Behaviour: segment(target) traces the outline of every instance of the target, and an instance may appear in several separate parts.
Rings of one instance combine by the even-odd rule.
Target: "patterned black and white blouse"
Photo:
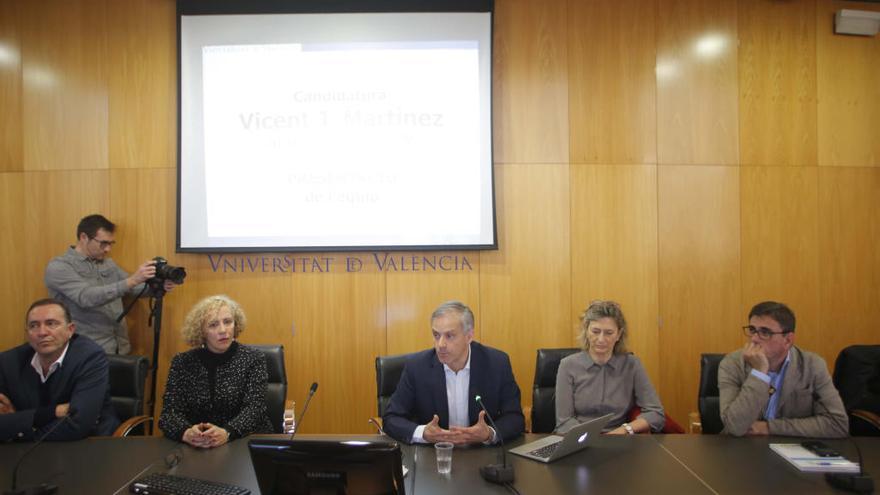
[[[167,438],[181,441],[185,430],[198,423],[207,422],[220,426],[229,432],[231,440],[255,433],[272,433],[273,429],[267,415],[266,396],[268,375],[265,356],[259,351],[234,342],[224,354],[216,354],[204,348],[198,348],[175,355],[172,361],[165,390],[159,427]]]

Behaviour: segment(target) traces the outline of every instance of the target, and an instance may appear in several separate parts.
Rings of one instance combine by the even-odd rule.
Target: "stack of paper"
[[[770,444],[770,448],[800,470],[800,471],[813,472],[854,473],[859,473],[860,469],[858,464],[850,461],[841,456],[831,457],[821,457],[803,447],[799,444]]]

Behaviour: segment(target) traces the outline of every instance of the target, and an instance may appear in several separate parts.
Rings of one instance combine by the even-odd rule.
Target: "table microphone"
[[[825,477],[828,484],[843,490],[858,493],[872,493],[874,490],[874,482],[872,477],[868,474],[864,472],[862,454],[858,445],[850,435],[847,435],[847,439],[855,446],[858,457],[859,474],[843,473],[826,473]],[[821,405],[822,409],[830,415],[830,411],[828,409],[814,393],[814,402]],[[849,416],[847,413],[847,418],[849,421]]]
[[[486,408],[483,403],[480,395],[476,395],[475,400],[480,406],[485,413],[500,442],[502,464],[491,464],[480,467],[480,475],[487,481],[498,484],[505,484],[514,482],[514,471],[513,466],[508,466],[506,462],[506,453],[503,441],[503,436],[495,424],[491,415]]]
[[[68,421],[77,411],[75,407],[70,406],[67,413],[63,416],[32,445],[24,454],[20,456],[13,469],[11,489],[7,491],[4,491],[4,495],[49,495],[58,493],[58,487],[54,485],[41,484],[39,486],[21,489],[17,489],[17,477],[20,466],[25,458],[62,424]]]
[[[295,426],[293,431],[290,436],[289,440],[293,440],[294,436],[298,431],[301,425],[302,420],[305,415],[308,408],[310,402],[316,391],[318,387],[318,382],[313,382],[310,387],[309,393],[306,400],[303,410],[299,418],[295,422]]]

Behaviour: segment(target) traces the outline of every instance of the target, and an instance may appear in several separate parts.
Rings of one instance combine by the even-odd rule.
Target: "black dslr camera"
[[[184,267],[178,267],[168,264],[167,260],[159,256],[154,257],[156,271],[154,277],[148,281],[152,285],[158,282],[164,282],[165,280],[169,280],[178,285],[183,284],[186,274]]]

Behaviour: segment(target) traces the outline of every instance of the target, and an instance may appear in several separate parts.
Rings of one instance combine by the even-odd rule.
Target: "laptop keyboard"
[[[529,452],[529,454],[534,456],[539,457],[544,459],[549,458],[562,442],[557,442],[545,446],[535,450]]]
[[[233,485],[161,473],[152,473],[135,481],[128,487],[131,493],[151,495],[250,495],[250,490]]]

